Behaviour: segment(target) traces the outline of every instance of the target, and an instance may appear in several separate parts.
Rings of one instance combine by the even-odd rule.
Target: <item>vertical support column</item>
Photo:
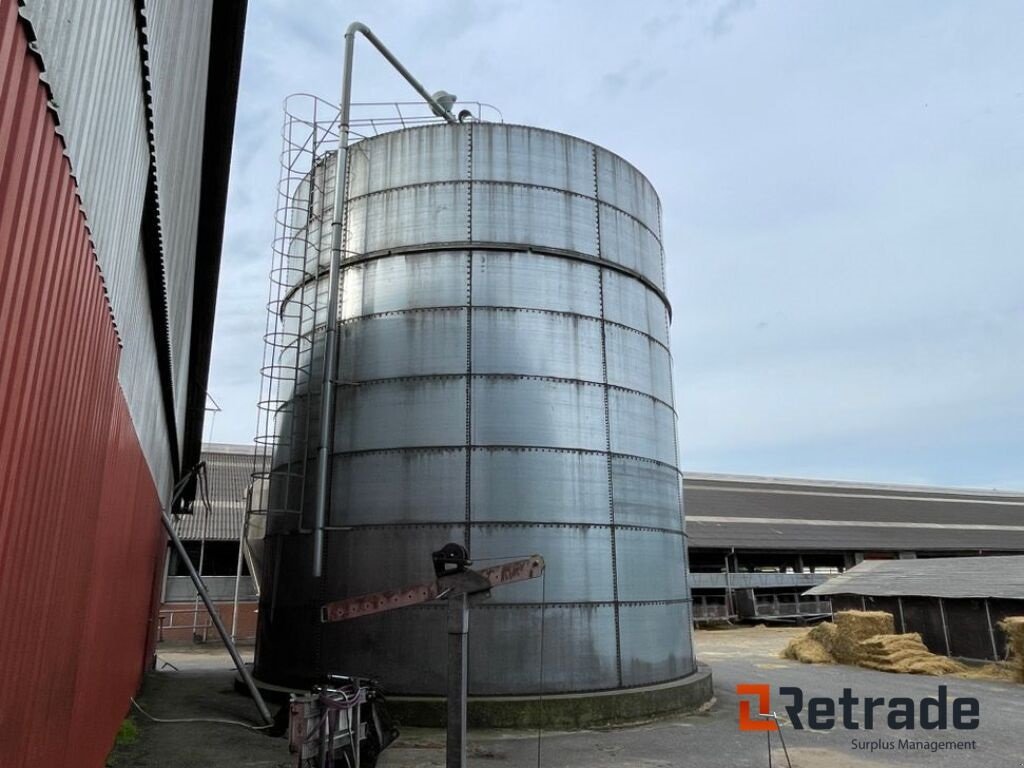
[[[946,650],[946,655],[951,657],[951,647],[947,621],[945,612],[943,599],[940,597],[938,600]]]
[[[900,596],[897,597],[899,614],[900,621],[901,633],[907,633],[902,597]]]
[[[469,616],[468,609],[468,595],[463,594],[451,596],[447,600],[447,621],[448,643],[447,675],[448,679],[447,699],[446,768],[462,768],[466,766],[468,649],[467,642]]]
[[[992,620],[989,602],[988,598],[985,598],[984,601],[988,630],[992,648],[992,657],[993,661],[999,661],[997,642]]]

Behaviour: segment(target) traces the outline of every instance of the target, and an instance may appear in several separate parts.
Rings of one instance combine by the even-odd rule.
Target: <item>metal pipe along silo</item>
[[[285,398],[277,429],[306,437],[282,442],[272,461],[284,480],[270,482],[271,508],[296,508],[297,514],[270,514],[267,522],[256,673],[261,680],[290,686],[333,673],[373,675],[396,694],[443,695],[445,688],[445,614],[443,605],[427,605],[340,624],[321,625],[317,610],[323,602],[432,579],[430,553],[449,541],[463,542],[478,564],[540,552],[548,563],[545,579],[504,588],[473,610],[469,692],[476,696],[611,691],[682,680],[695,674],[684,537],[659,199],[647,178],[617,155],[580,139],[546,130],[496,123],[470,122],[403,129],[351,144],[340,295],[332,478],[322,578],[312,578],[312,493],[323,346],[319,320],[289,306],[315,306],[325,296],[336,154],[323,153],[297,189],[291,215],[297,234],[288,247],[314,250],[319,269],[298,271],[279,309],[301,343],[285,352],[302,375]]]

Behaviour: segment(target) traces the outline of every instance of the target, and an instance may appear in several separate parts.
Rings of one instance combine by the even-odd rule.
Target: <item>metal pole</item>
[[[264,723],[268,725],[273,724],[273,719],[250,673],[232,641],[211,600],[204,584],[191,562],[181,541],[174,530],[173,524],[166,510],[162,510],[162,517],[163,524],[180,558],[185,565],[196,589],[197,593],[201,598],[215,626],[239,673],[245,682],[255,702]]]
[[[939,597],[938,600],[946,649],[946,655],[951,657],[951,649],[949,632],[944,607],[944,603],[943,598]]]
[[[206,539],[210,513],[209,509],[204,506],[204,520],[202,529],[198,569],[197,573],[201,576],[204,569]],[[194,598],[193,613],[193,643],[198,636],[198,616],[199,596],[197,592]],[[202,637],[203,643],[207,640],[205,626]],[[202,481],[201,476],[197,476],[197,485]]]
[[[325,362],[322,380],[315,516],[313,567],[313,578],[321,578],[323,570],[324,531],[331,474],[329,464],[333,446],[333,426],[335,414],[335,401],[334,382],[336,360],[338,300],[343,240],[343,226],[348,166],[353,58],[356,32],[362,34],[403,77],[432,108],[437,114],[451,124],[458,120],[446,109],[439,104],[370,30],[367,26],[359,22],[354,22],[346,29],[339,123],[338,154],[331,227],[332,231],[325,340]]]
[[[238,542],[239,546],[236,564],[236,579],[234,587],[232,616],[231,635],[232,642],[236,642],[237,638],[238,612],[240,593],[240,580],[242,571],[243,557],[243,550],[246,532],[247,520],[247,516],[243,510],[241,529]],[[246,508],[248,508],[250,502],[247,499]],[[251,487],[248,493],[251,495]]]
[[[984,602],[986,614],[988,630],[992,647],[992,656],[993,660],[999,662],[999,658],[996,639],[989,604],[989,599],[985,597]]]
[[[465,768],[467,756],[466,742],[468,655],[467,641],[469,616],[468,609],[468,595],[462,594],[448,597],[447,618],[448,644],[447,675],[448,679],[447,702],[446,768]]]

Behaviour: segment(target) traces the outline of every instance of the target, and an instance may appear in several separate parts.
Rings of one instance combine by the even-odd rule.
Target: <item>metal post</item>
[[[177,552],[180,559],[184,562],[198,594],[202,600],[236,667],[246,684],[255,702],[264,723],[268,725],[273,724],[273,719],[252,677],[240,656],[210,598],[205,585],[193,566],[187,554],[181,541],[174,530],[173,524],[166,510],[162,510],[162,517],[163,524]]]
[[[447,694],[447,715],[446,764],[447,768],[466,768],[466,740],[468,656],[467,640],[469,615],[468,608],[468,594],[458,594],[448,598],[447,618],[448,646],[447,675],[448,679]]]
[[[905,634],[907,632],[905,620],[904,610],[901,596],[897,597],[899,613],[900,618],[901,632]]]
[[[727,617],[739,612],[734,610],[734,597],[731,585],[729,556],[728,553],[725,557],[725,604]]]
[[[992,647],[992,656],[993,660],[999,662],[999,658],[996,638],[992,620],[988,598],[984,598],[984,602],[986,614],[988,630]]]
[[[944,636],[947,656],[951,656],[951,649],[950,640],[943,599],[939,596],[938,601]]]
[[[239,546],[236,564],[236,578],[234,587],[232,617],[231,634],[232,642],[237,642],[237,637],[238,615],[240,592],[240,580],[242,571],[243,559],[243,552],[248,516],[243,512],[241,529],[238,542]],[[247,500],[247,509],[250,503]]]
[[[437,114],[450,123],[457,123],[456,119],[449,111],[439,104],[370,30],[367,26],[359,22],[354,22],[346,29],[339,122],[337,170],[335,185],[331,225],[332,231],[325,340],[325,362],[322,381],[314,533],[313,576],[320,579],[323,571],[324,532],[330,481],[330,461],[333,445],[333,428],[335,412],[334,379],[335,374],[340,273],[342,254],[349,142],[352,82],[355,36],[357,32],[363,35],[403,77],[431,107]]]
[[[206,539],[209,521],[209,509],[204,506],[203,512],[204,516],[201,538],[199,560],[197,572],[201,576],[204,569]],[[193,613],[193,643],[198,636],[198,617],[199,597],[198,591],[194,598]],[[207,639],[206,628],[204,627],[202,640],[205,643]],[[201,476],[197,478],[197,485],[202,482]]]

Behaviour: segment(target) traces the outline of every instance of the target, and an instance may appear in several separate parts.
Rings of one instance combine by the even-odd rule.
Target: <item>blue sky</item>
[[[1024,4],[1013,2],[674,2],[514,2],[454,0],[295,3],[258,0],[249,7],[210,387],[222,407],[206,437],[223,442],[251,442],[255,430],[283,97],[299,90],[337,99],[343,29],[354,18],[368,23],[429,88],[499,105],[506,120],[564,131],[606,146],[631,161],[651,178],[663,202],[681,460],[683,470],[1024,489],[1024,58],[1019,50]],[[356,100],[412,99],[405,84],[363,44],[357,53]]]

